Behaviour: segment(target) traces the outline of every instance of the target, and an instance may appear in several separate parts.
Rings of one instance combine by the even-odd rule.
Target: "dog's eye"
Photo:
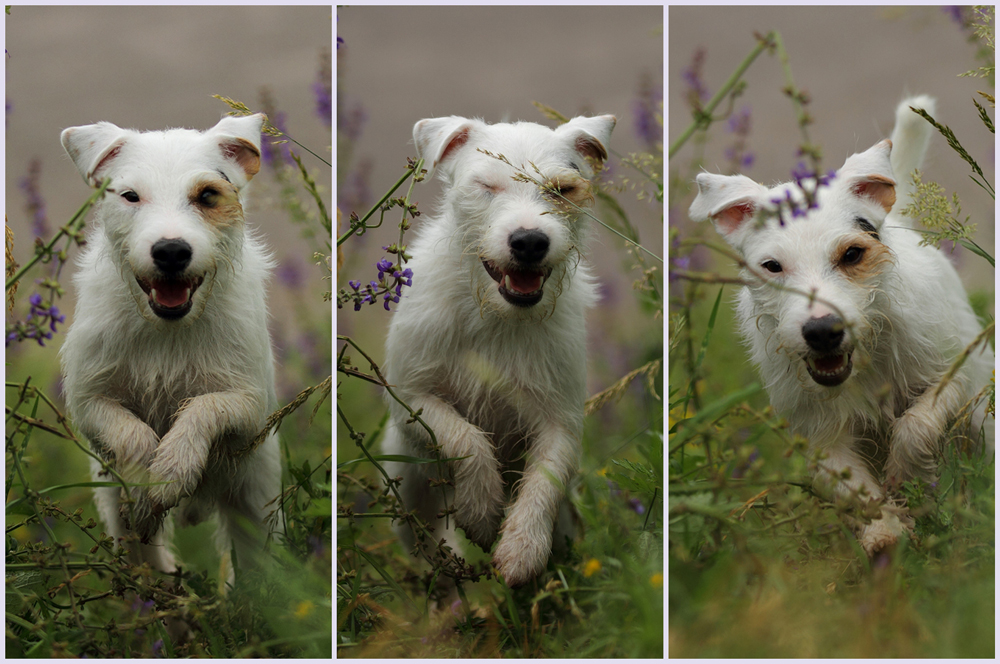
[[[864,257],[865,249],[861,247],[849,247],[844,253],[841,260],[841,264],[850,265],[857,264]]]
[[[780,263],[772,259],[762,262],[761,266],[768,271],[772,273],[779,273],[783,271],[783,269]]]
[[[201,191],[198,197],[199,204],[208,207],[214,206],[219,196],[219,192],[211,187],[207,187]]]
[[[121,196],[123,198],[127,201],[131,203],[138,203],[140,200],[140,198],[136,192],[130,190],[122,193]]]

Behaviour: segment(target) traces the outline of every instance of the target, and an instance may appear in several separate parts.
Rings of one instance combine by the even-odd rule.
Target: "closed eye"
[[[494,185],[481,181],[477,181],[477,183],[488,195],[493,196],[499,193],[502,189],[502,187]]]

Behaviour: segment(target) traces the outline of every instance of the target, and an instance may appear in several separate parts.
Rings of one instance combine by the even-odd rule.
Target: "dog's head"
[[[449,217],[458,224],[458,234],[472,286],[480,305],[509,316],[532,317],[536,311],[551,311],[559,292],[575,275],[583,238],[580,209],[593,201],[592,182],[607,158],[607,146],[617,119],[609,115],[594,117],[577,117],[553,130],[535,123],[492,124],[456,116],[422,120],[415,125],[413,133],[418,154],[432,171],[436,171],[445,186],[445,204]]]
[[[108,177],[111,181],[104,199],[99,202],[96,221],[110,244],[112,256],[142,314],[148,320],[164,324],[190,324],[204,312],[210,293],[236,265],[246,232],[243,213],[244,189],[260,168],[260,133],[265,117],[260,114],[244,117],[227,117],[205,132],[184,129],[150,132],[126,130],[107,122],[65,129],[61,136],[61,143],[88,184],[95,188]]]
[[[779,353],[792,363],[792,370],[806,389],[841,386],[852,374],[855,351],[871,345],[862,343],[879,329],[878,308],[883,304],[882,285],[895,257],[881,237],[884,222],[895,202],[895,183],[890,161],[891,141],[884,140],[863,153],[852,155],[828,182],[819,183],[814,179],[767,188],[742,175],[726,176],[703,173],[696,177],[699,192],[689,211],[694,221],[712,219],[718,232],[739,254],[744,264],[743,276],[748,286],[741,294],[740,310],[746,334],[763,342],[755,345],[755,360],[762,365],[775,363]],[[803,188],[815,194],[813,206],[807,204]]]

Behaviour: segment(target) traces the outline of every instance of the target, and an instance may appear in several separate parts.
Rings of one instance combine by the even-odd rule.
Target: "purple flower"
[[[945,13],[955,22],[964,28],[965,26],[965,20],[963,14],[963,6],[945,6],[940,9]]]
[[[330,127],[332,120],[332,79],[330,57],[329,53],[325,48],[321,57],[317,80],[312,87],[316,100],[316,110],[317,114],[327,127]]]
[[[751,123],[751,114],[749,105],[744,104],[739,110],[731,115],[727,122],[727,127],[729,132],[742,136],[749,134]]]
[[[644,76],[640,82],[640,89],[638,95],[632,104],[633,114],[636,127],[636,133],[643,142],[653,150],[662,143],[662,118],[663,96],[662,86],[654,85],[649,76]]]
[[[293,289],[297,289],[301,287],[305,280],[301,264],[296,258],[290,258],[282,262],[277,270],[276,274],[278,281],[288,288]]]
[[[283,143],[279,142],[285,139],[268,137],[271,139],[264,141],[262,153],[262,160],[267,164],[271,166],[276,166],[278,161],[282,160],[291,165],[295,163],[291,156],[290,148],[287,142]],[[286,134],[286,115],[283,111],[272,110],[267,113],[268,119],[271,124],[283,134]]]
[[[35,237],[46,237],[49,233],[45,202],[40,193],[39,184],[41,173],[41,162],[36,158],[29,163],[27,175],[20,180],[19,186],[27,197],[27,210],[32,219],[32,231]]]
[[[353,142],[360,136],[368,117],[368,113],[360,103],[355,103],[346,109],[338,105],[338,114],[337,124],[338,132],[342,133],[346,139]],[[338,99],[344,95],[338,95]]]
[[[361,286],[361,282],[359,281],[353,280],[349,280],[348,284],[349,284],[351,288],[355,291],[359,290]]]
[[[384,273],[393,271],[394,267],[393,263],[386,258],[382,258],[376,265],[378,272],[378,277],[380,281],[384,278]]]
[[[41,346],[45,346],[44,341],[52,338],[57,331],[56,324],[65,322],[65,317],[61,314],[56,306],[43,299],[39,293],[35,292],[29,298],[30,308],[24,322],[16,322],[7,324],[5,339],[5,346],[9,347],[12,342],[33,339]]]
[[[701,108],[701,102],[706,100],[710,97],[707,90],[701,79],[701,69],[704,63],[706,52],[704,48],[698,48],[693,55],[691,65],[682,72],[682,76],[688,87],[687,98],[689,102],[694,108]]]

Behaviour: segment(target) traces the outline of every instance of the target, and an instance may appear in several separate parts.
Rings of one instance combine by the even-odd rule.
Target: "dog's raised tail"
[[[913,170],[920,168],[934,130],[933,126],[910,108],[922,109],[932,116],[935,112],[935,99],[926,95],[905,98],[897,108],[895,126],[891,137],[892,149],[890,157],[892,169],[896,180],[896,201],[893,209],[898,212],[910,204],[914,193],[912,178]]]

